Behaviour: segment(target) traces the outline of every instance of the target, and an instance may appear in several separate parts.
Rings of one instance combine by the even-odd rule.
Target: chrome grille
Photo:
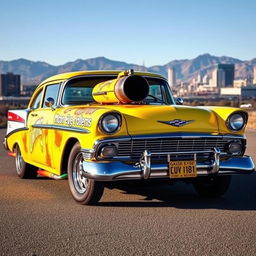
[[[196,138],[178,139],[165,138],[161,139],[140,139],[128,141],[122,141],[118,142],[118,156],[140,156],[144,150],[148,150],[151,152],[176,152],[197,151],[211,150],[214,148],[219,148],[221,152],[223,152],[226,144],[232,139],[224,138],[206,138],[194,139]]]

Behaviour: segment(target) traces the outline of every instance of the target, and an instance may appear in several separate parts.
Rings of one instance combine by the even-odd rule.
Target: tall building
[[[217,68],[213,71],[212,75],[211,84],[212,87],[220,88],[225,87],[225,72],[221,69],[217,69]]]
[[[15,74],[11,73],[6,73],[8,74],[1,74],[0,77],[0,96],[20,96],[20,75]]]
[[[253,84],[256,85],[256,66],[254,66],[253,73]]]
[[[202,84],[209,84],[209,76],[206,74],[203,78],[202,82],[204,83]]]
[[[224,87],[233,87],[233,83],[235,76],[235,68],[234,64],[216,64],[216,68],[219,70],[223,70],[225,74],[225,82]]]
[[[238,80],[234,80],[234,88],[238,88],[248,86],[250,84],[248,79],[236,79]]]
[[[21,95],[24,96],[32,96],[32,95],[35,90],[37,86],[38,85],[29,85],[23,84],[21,87]]]
[[[200,73],[199,73],[197,77],[197,83],[200,84],[202,83],[202,77]]]
[[[170,87],[174,87],[176,84],[176,77],[174,68],[168,68],[168,82],[170,86]]]

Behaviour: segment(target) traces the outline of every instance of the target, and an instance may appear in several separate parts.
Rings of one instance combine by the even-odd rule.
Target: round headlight
[[[119,128],[121,124],[120,119],[121,119],[119,115],[114,113],[110,113],[105,115],[101,118],[100,125],[100,127],[103,132],[109,134],[115,133]]]
[[[228,117],[228,122],[227,124],[229,129],[231,130],[238,131],[240,130],[245,126],[247,119],[245,114],[237,112],[238,113],[231,114],[229,118]]]

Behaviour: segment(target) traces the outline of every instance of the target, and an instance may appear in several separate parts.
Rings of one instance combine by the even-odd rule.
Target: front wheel
[[[73,196],[76,201],[82,204],[89,205],[95,204],[100,200],[102,196],[104,191],[104,187],[102,183],[84,177],[83,175],[83,171],[82,166],[83,158],[80,146],[81,145],[77,142],[73,147],[70,154],[68,162],[68,175],[69,185],[71,192]]]
[[[193,184],[196,191],[199,195],[206,197],[219,197],[223,195],[228,189],[231,181],[231,176],[212,176],[210,177],[199,177]]]
[[[37,177],[37,172],[38,168],[25,162],[22,156],[19,146],[17,145],[15,148],[15,157],[16,171],[19,177],[23,179],[32,179]]]

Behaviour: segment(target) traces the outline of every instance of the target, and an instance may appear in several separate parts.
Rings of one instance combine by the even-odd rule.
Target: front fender
[[[239,111],[239,112],[243,112],[246,116],[248,116],[247,112],[243,110],[238,108],[228,107],[205,107],[203,108],[207,108],[214,112],[216,116],[219,128],[220,135],[221,134],[231,134],[244,135],[246,124],[245,126],[242,130],[238,131],[234,131],[229,129],[226,124],[229,116],[233,113]]]

